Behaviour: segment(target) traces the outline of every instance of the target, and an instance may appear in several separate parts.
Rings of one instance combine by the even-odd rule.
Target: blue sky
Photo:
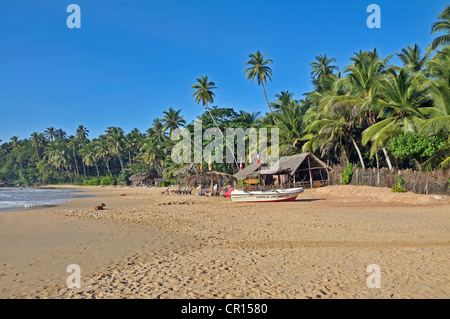
[[[0,139],[6,142],[14,135],[25,138],[35,131],[42,132],[50,126],[63,129],[69,134],[74,134],[78,125],[86,125],[92,138],[102,134],[107,126],[120,126],[127,132],[136,127],[143,131],[169,107],[182,110],[182,114],[189,123],[203,111],[202,106],[195,104],[191,87],[200,75],[207,75],[218,87],[214,104],[239,110],[267,112],[267,108],[261,88],[244,79],[243,71],[249,54],[258,50],[267,53],[266,57],[272,59],[273,81],[266,86],[269,100],[282,90],[294,91],[296,99],[311,90],[310,65],[316,55],[325,53],[337,59],[337,65],[342,69],[349,64],[349,59],[355,51],[377,49],[381,56],[394,54],[409,45],[418,44],[424,51],[433,38],[430,33],[431,25],[448,2],[440,0],[381,1],[348,0],[344,1],[326,0],[197,1],[77,0],[1,0],[0,5]],[[66,26],[67,6],[73,2],[81,7],[81,29],[70,29]],[[373,2],[381,7],[381,29],[370,29],[366,26],[367,6]],[[393,57],[392,63],[399,64],[398,59]]]

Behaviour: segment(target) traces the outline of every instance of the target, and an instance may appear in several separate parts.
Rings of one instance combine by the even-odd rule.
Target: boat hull
[[[297,197],[304,190],[301,188],[295,188],[297,189],[292,189],[273,191],[258,191],[252,192],[240,191],[236,190],[231,193],[231,198],[233,202],[277,202],[290,201],[294,201]]]

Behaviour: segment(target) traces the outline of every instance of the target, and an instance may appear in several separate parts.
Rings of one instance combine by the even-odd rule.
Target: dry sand
[[[71,202],[57,207],[17,212],[0,212],[0,298],[301,298],[450,298],[450,198],[444,196],[391,193],[389,189],[360,186],[331,186],[317,189],[307,189],[295,202],[275,203],[232,203],[230,199],[187,195],[160,195],[161,189],[117,187],[78,187],[97,197],[75,199]],[[78,264],[81,269],[81,288],[67,289],[68,264]],[[376,264],[381,268],[381,288],[368,288],[366,281],[368,276],[367,265]],[[107,204],[104,211],[94,212],[91,207],[103,203]]]

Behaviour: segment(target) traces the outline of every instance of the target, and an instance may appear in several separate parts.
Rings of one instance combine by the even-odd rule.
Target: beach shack
[[[152,185],[154,177],[158,177],[154,174],[148,173],[141,173],[139,174],[135,174],[129,177],[130,182],[134,185],[137,186],[141,186],[139,185],[145,186]]]
[[[258,178],[259,174],[259,170],[262,164],[253,163],[253,164],[248,165],[238,172],[233,175],[236,179],[241,181],[247,179],[252,178],[250,179]]]
[[[269,166],[264,166],[260,167],[260,174],[265,185],[270,185],[277,186],[281,188],[298,187],[317,187],[329,185],[329,173],[332,169],[312,153],[307,152],[289,156],[281,157],[277,162]]]

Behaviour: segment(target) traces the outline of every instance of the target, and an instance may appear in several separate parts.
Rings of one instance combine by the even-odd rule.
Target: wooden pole
[[[308,155],[308,167],[310,179],[310,184],[312,189],[313,187],[313,183],[311,170],[310,163],[310,159]]]

